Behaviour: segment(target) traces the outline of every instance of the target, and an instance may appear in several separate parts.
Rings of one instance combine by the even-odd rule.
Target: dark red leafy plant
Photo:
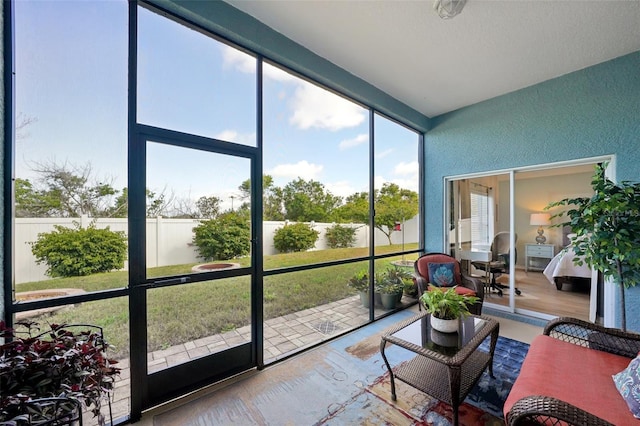
[[[66,407],[71,410],[78,406],[78,402],[94,415],[102,426],[105,422],[105,418],[101,411],[102,402],[108,399],[113,392],[115,379],[121,370],[113,366],[117,361],[106,358],[107,345],[100,327],[89,325],[50,324],[47,330],[41,331],[37,323],[28,321],[16,323],[16,329],[7,328],[4,321],[0,321],[0,337],[4,338],[4,344],[0,345],[0,424],[18,424],[29,421],[33,423],[33,418],[51,413],[58,416]]]

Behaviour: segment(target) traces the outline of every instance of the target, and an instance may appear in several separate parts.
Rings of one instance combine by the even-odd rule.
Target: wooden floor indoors
[[[564,284],[562,290],[557,290],[556,286],[550,283],[544,275],[540,272],[529,271],[529,272],[520,269],[516,271],[516,287],[523,293],[519,296],[515,295],[516,308],[525,309],[556,316],[569,316],[585,320],[589,320],[589,311],[590,295],[587,289],[579,286]],[[492,303],[505,306],[509,306],[509,298],[506,294],[501,297],[494,292],[485,295],[485,303]],[[496,280],[504,284],[508,284],[508,275],[503,275]]]

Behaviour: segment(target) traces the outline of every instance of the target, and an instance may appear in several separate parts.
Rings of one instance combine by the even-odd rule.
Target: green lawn
[[[148,290],[148,350],[153,351],[247,325],[250,320],[250,277],[234,277],[225,279]],[[264,278],[264,297],[263,301],[265,320],[345,298],[355,293],[347,284],[349,279],[356,271],[366,267],[366,262],[348,264],[270,276]],[[55,323],[78,323],[95,324],[104,327],[106,339],[116,347],[116,357],[128,357],[128,298],[122,297],[75,305],[72,309],[64,309],[34,320]],[[62,278],[16,285],[16,292],[56,288],[81,288],[88,292],[125,287],[128,276],[126,270],[82,277]],[[264,258],[266,270],[304,264],[324,262],[368,255],[368,249],[354,248],[272,255]],[[153,268],[147,272],[150,277],[177,275],[190,272],[193,264]],[[401,246],[386,246],[377,248],[377,253],[401,250]],[[378,261],[376,268],[384,268],[399,256]],[[248,265],[249,259],[233,260],[244,266]],[[416,248],[416,244],[404,246],[408,250]],[[415,259],[418,254],[411,254],[406,259]]]

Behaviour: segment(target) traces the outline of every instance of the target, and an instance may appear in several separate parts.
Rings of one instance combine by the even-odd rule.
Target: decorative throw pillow
[[[627,404],[634,417],[640,418],[640,355],[632,360],[626,369],[619,373],[612,376],[616,387]]]
[[[429,277],[429,281],[430,283],[439,287],[450,287],[455,285],[454,274],[454,263],[428,263]]]

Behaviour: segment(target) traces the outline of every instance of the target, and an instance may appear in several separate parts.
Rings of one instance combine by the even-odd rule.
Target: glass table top
[[[448,356],[453,356],[475,337],[477,333],[489,322],[481,318],[472,316],[459,319],[460,324],[458,332],[450,333],[443,333],[431,328],[430,323],[430,315],[426,315],[394,333],[391,336],[435,352]]]

